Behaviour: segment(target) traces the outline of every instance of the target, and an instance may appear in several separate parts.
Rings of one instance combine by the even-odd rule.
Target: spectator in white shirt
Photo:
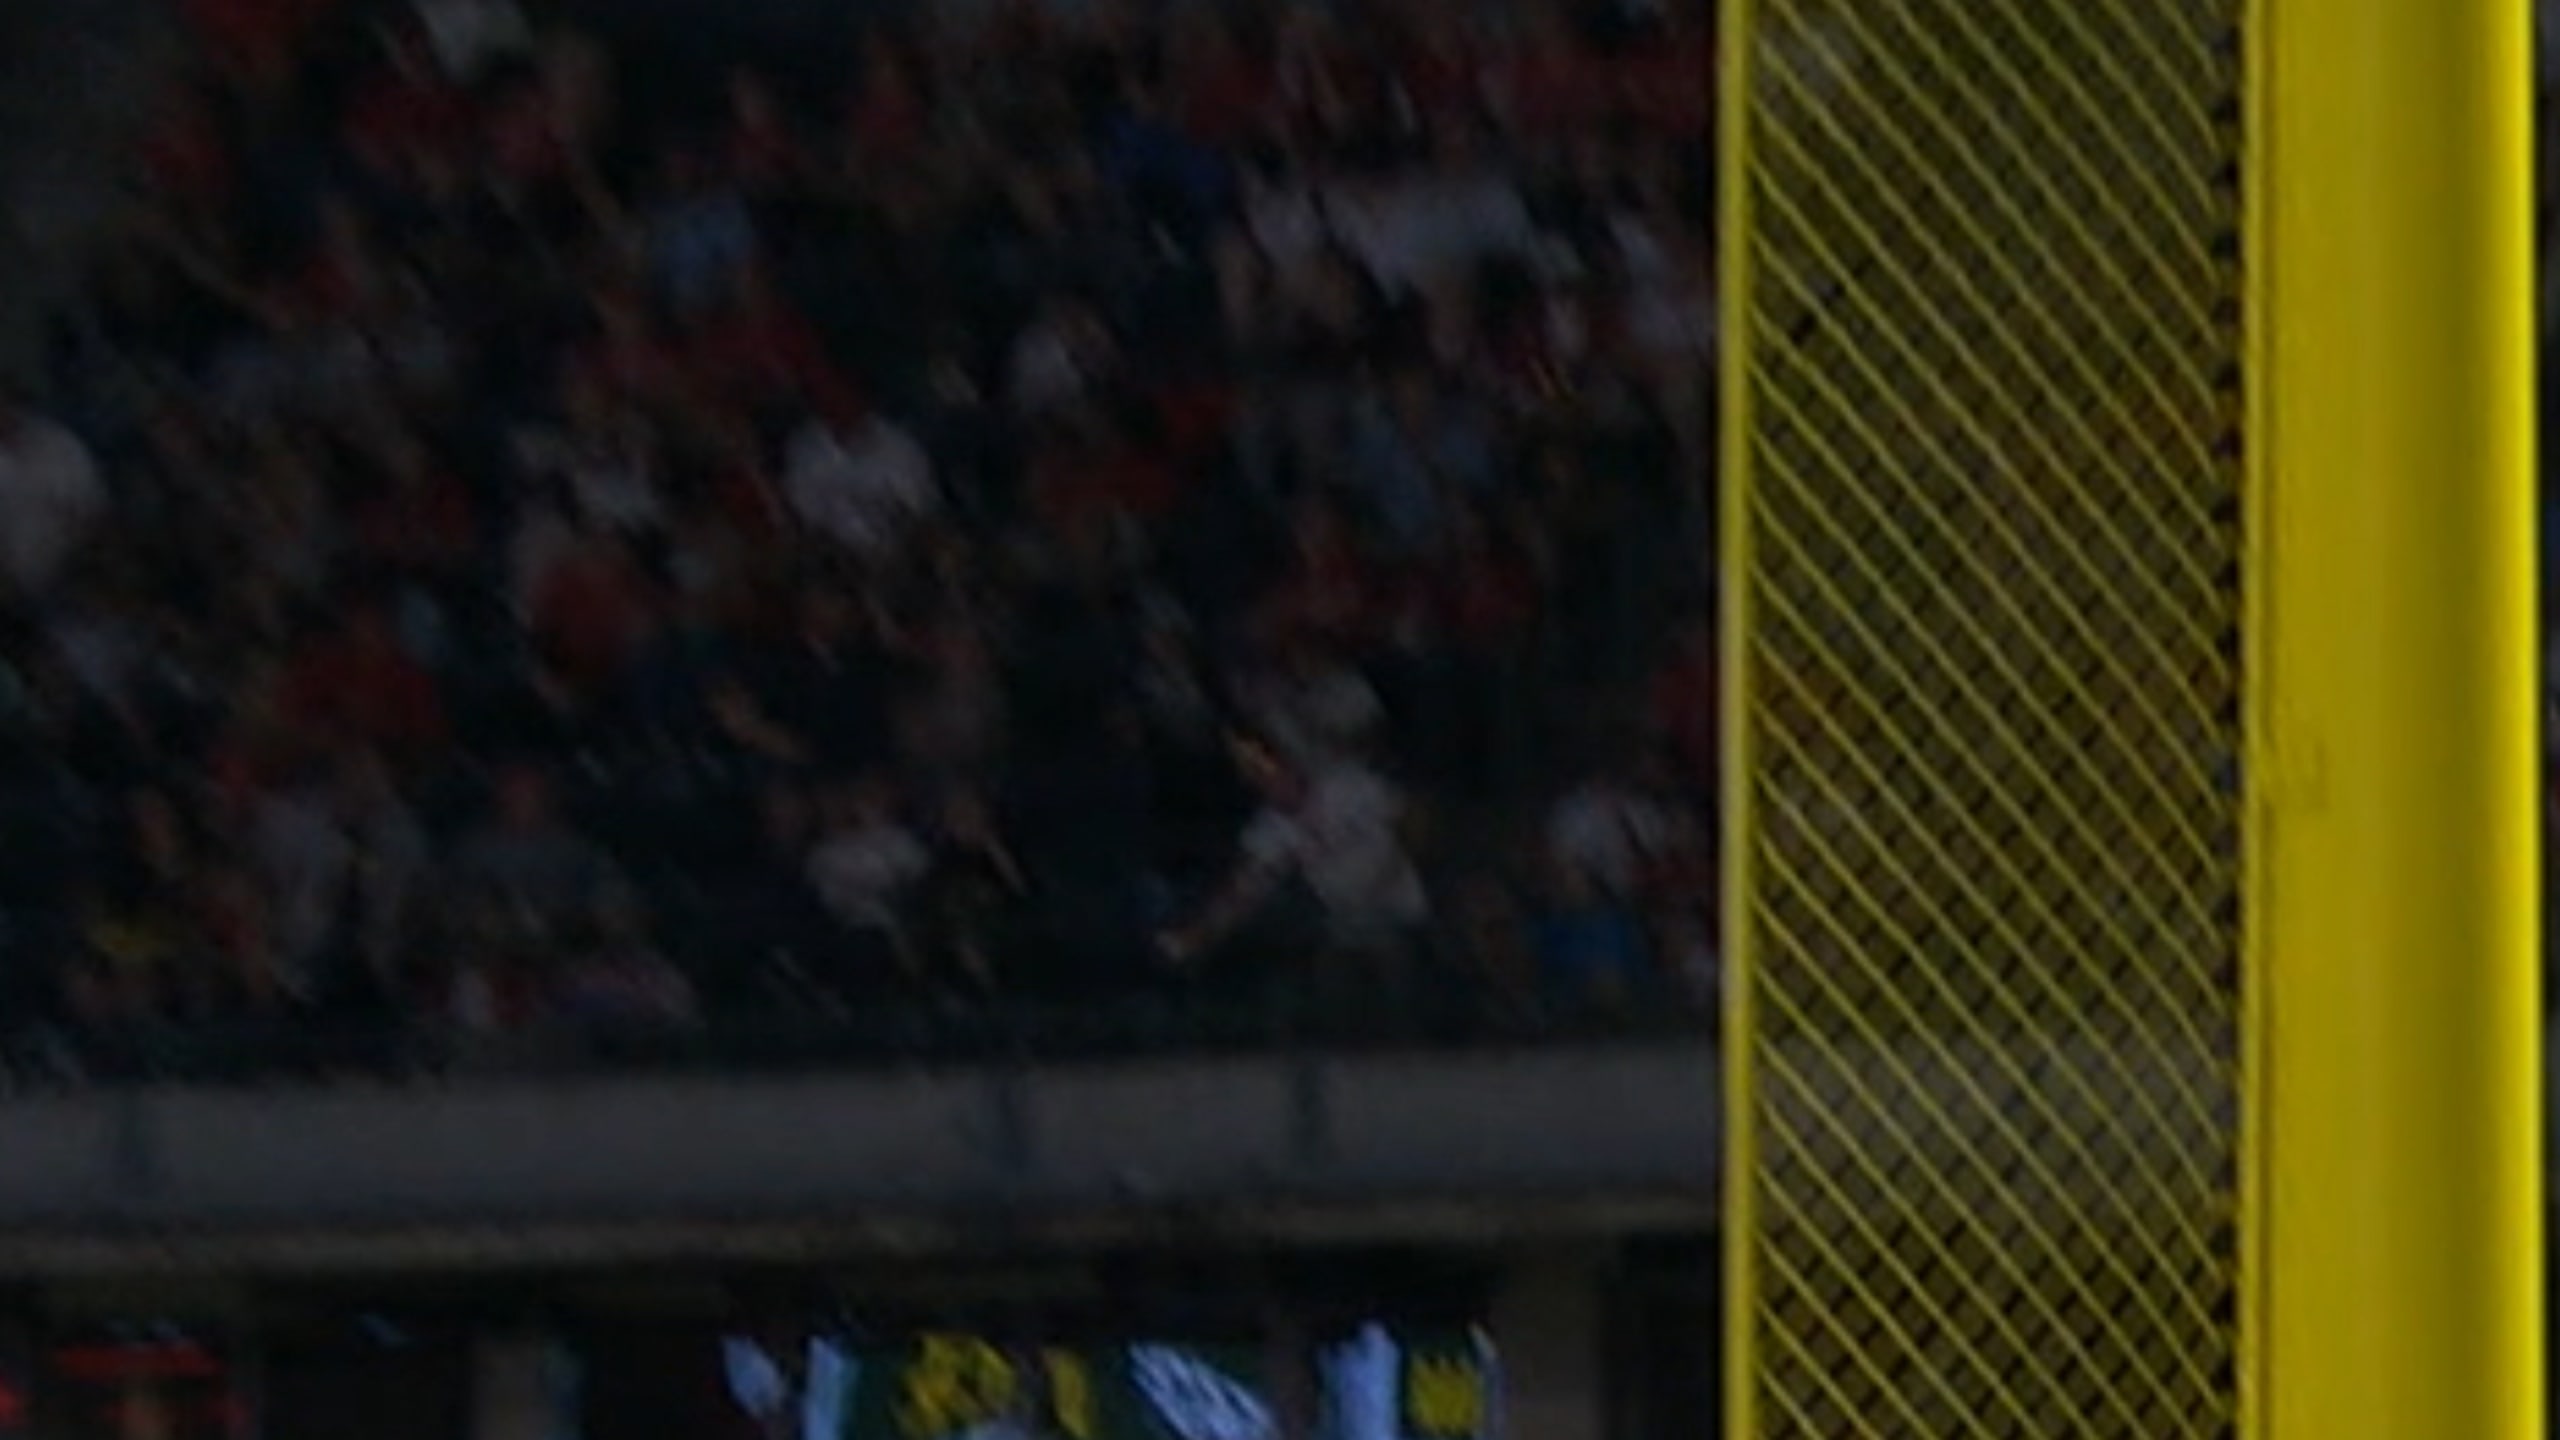
[[[1337,241],[1326,216],[1321,198],[1300,178],[1278,165],[1247,175],[1244,189],[1243,226],[1256,251],[1270,266],[1282,290],[1294,298],[1311,288],[1317,263]]]
[[[1378,953],[1399,949],[1431,917],[1430,901],[1420,871],[1406,845],[1407,804],[1395,787],[1367,767],[1344,759],[1308,769],[1266,744],[1240,746],[1239,762],[1265,801],[1239,838],[1239,861],[1226,884],[1195,921],[1160,938],[1163,950],[1175,963],[1187,963],[1256,915],[1292,880],[1302,881],[1318,905],[1326,939],[1337,952]]]
[[[783,478],[784,494],[796,517],[811,533],[870,560],[891,555],[917,524],[940,511],[940,498],[927,454],[914,437],[851,396],[838,396],[789,442]]]
[[[598,944],[569,962],[551,1003],[562,1017],[593,1028],[607,1036],[669,1030],[693,1025],[701,1019],[700,998],[690,978],[657,948],[649,934],[647,910],[635,893],[611,895],[600,908]]]
[[[108,509],[109,495],[88,447],[66,428],[33,412],[17,397],[0,388],[0,578],[15,599],[39,604],[53,598],[73,559],[96,532]]]
[[[1496,255],[1527,256],[1535,248],[1536,229],[1517,183],[1454,145],[1432,169],[1400,175],[1361,177],[1335,187],[1325,204],[1332,232],[1358,257],[1373,279],[1390,293],[1433,294],[1481,260]]]
[[[458,80],[471,81],[501,60],[529,55],[535,47],[535,33],[525,13],[511,0],[417,0],[414,7],[418,23],[443,70]]]
[[[903,910],[911,892],[931,869],[932,853],[898,815],[896,793],[884,779],[873,777],[857,782],[835,803],[828,827],[808,860],[808,881],[825,908],[842,928],[842,947],[819,960],[812,978],[826,1001],[842,1005],[880,992],[886,980],[911,970]]]
[[[498,780],[495,814],[463,842],[451,865],[457,900],[478,907],[483,920],[548,932],[593,915],[600,902],[624,883],[609,855],[562,816],[547,776],[535,768],[517,766]]]
[[[275,920],[277,957],[289,992],[313,994],[328,967],[354,962],[379,983],[390,983],[413,906],[428,877],[432,859],[426,834],[401,799],[386,768],[373,756],[352,761],[340,775],[266,796],[255,811],[250,840]]]
[[[515,436],[515,457],[520,471],[536,485],[554,485],[574,503],[577,518],[587,526],[629,534],[653,533],[665,524],[667,508],[660,478],[659,439],[648,421],[638,411],[622,408],[598,385],[579,380],[565,388],[563,421],[555,426],[531,427]]]
[[[1042,318],[1025,329],[1013,345],[1008,366],[1008,394],[1017,413],[1032,418],[1053,415],[1083,403],[1118,364],[1117,344],[1103,320],[1090,304],[1069,297],[1052,301]]]
[[[1546,839],[1551,860],[1561,869],[1584,875],[1610,896],[1623,899],[1636,893],[1648,868],[1678,842],[1683,818],[1676,809],[1647,791],[1643,773],[1607,767],[1597,771],[1560,797],[1549,814]]]
[[[1288,644],[1274,665],[1240,680],[1235,688],[1239,706],[1250,722],[1294,763],[1317,769],[1332,761],[1357,757],[1377,741],[1386,713],[1376,689],[1358,669],[1327,655],[1311,641]]]

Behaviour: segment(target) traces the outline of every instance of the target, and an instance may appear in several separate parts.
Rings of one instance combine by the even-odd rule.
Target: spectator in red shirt
[[[847,136],[852,156],[860,160],[886,162],[909,158],[924,139],[932,111],[911,60],[895,44],[875,35],[865,44],[854,101],[848,116]]]
[[[514,185],[531,185],[565,178],[576,160],[575,151],[552,95],[539,81],[521,81],[496,98],[486,115],[482,138],[485,158],[500,179]]]
[[[1194,471],[1217,460],[1239,418],[1239,398],[1232,384],[1214,375],[1176,377],[1159,386],[1155,395],[1156,418],[1162,427],[1164,449],[1174,465]]]
[[[1412,743],[1450,788],[1472,794],[1493,794],[1519,777],[1528,747],[1529,689],[1543,586],[1533,551],[1500,533],[1482,506],[1460,509],[1442,549],[1420,571],[1415,597],[1419,671]]]
[[[653,592],[628,542],[611,534],[582,536],[563,551],[537,580],[528,625],[538,650],[564,679],[591,695],[605,691],[627,674],[640,644],[650,632],[654,602]]]
[[[1352,524],[1336,503],[1317,495],[1302,501],[1293,524],[1287,566],[1279,583],[1265,601],[1262,619],[1270,634],[1301,632],[1338,641],[1368,639],[1376,616],[1378,581],[1357,542]]]
[[[481,127],[486,166],[498,195],[522,217],[535,223],[547,237],[560,241],[593,232],[612,233],[622,221],[621,207],[599,171],[598,158],[607,142],[612,117],[610,68],[599,50],[573,36],[555,43],[533,76],[512,83],[489,101]]]
[[[801,177],[807,158],[770,80],[758,70],[742,67],[731,72],[727,84],[728,113],[724,152],[728,173],[752,195],[763,197]]]
[[[576,350],[571,362],[576,379],[625,400],[654,405],[679,405],[694,393],[694,377],[684,355],[668,338],[644,295],[616,285],[599,290],[590,301],[597,331]]]
[[[1463,12],[1441,5],[1416,5],[1401,52],[1398,78],[1404,98],[1427,131],[1474,123],[1486,103],[1485,65]]]
[[[766,270],[751,266],[740,278],[730,304],[707,315],[693,334],[690,357],[697,384],[712,404],[759,415],[800,398],[840,393],[847,385],[828,360],[815,330],[793,309]]]
[[[378,448],[379,469],[371,495],[357,507],[354,526],[361,548],[372,561],[386,571],[424,580],[458,579],[474,555],[478,534],[468,489],[438,465],[428,447],[414,435],[391,436]]]
[[[411,28],[397,29],[384,40],[384,65],[358,87],[348,105],[343,129],[352,148],[380,168],[392,171],[413,163],[422,155],[452,156],[468,146],[479,120],[470,96],[441,69],[423,33]]]
[[[155,122],[141,144],[142,173],[153,192],[182,224],[201,218],[216,221],[238,192],[238,162],[213,85],[185,82],[174,89],[167,113]]]
[[[1626,114],[1661,137],[1680,142],[1697,142],[1708,136],[1715,99],[1717,68],[1710,29],[1690,15],[1687,5],[1670,5],[1662,30],[1615,63],[1619,105]]]
[[[336,5],[338,0],[181,0],[180,13],[211,57],[224,68],[262,83],[271,83],[288,75],[308,34]]]
[[[321,205],[319,237],[306,263],[275,299],[275,314],[295,325],[323,325],[333,322],[360,324],[383,317],[396,304],[401,275],[380,246],[365,215],[348,199],[334,196]]]
[[[1173,112],[1183,131],[1196,142],[1227,148],[1263,137],[1275,126],[1282,92],[1273,62],[1263,46],[1244,43],[1225,17],[1206,11],[1183,11],[1177,22]]]
[[[1499,530],[1482,505],[1462,508],[1452,525],[1450,541],[1430,569],[1430,589],[1436,627],[1453,647],[1478,654],[1510,650],[1521,643],[1540,612],[1541,582],[1533,551]]]
[[[1179,475],[1161,448],[1134,434],[1132,420],[1089,412],[1063,419],[1034,479],[1034,497],[1054,528],[1072,529],[1112,515],[1156,519],[1172,508],[1180,493]]]
[[[1491,68],[1491,101],[1496,117],[1510,134],[1525,142],[1584,133],[1610,108],[1613,77],[1596,61],[1561,3],[1536,5],[1525,33],[1515,38],[1505,54]]]
[[[794,521],[787,498],[777,482],[771,456],[752,423],[730,415],[711,423],[709,502],[718,519],[742,540],[760,545],[777,541]]]
[[[443,743],[449,735],[445,707],[436,679],[412,657],[402,639],[388,601],[370,596],[355,602],[333,629],[305,646],[289,664],[282,678],[277,709],[307,736],[333,748],[365,748],[403,759],[419,757]]]
[[[1667,742],[1687,784],[1703,793],[1713,791],[1720,768],[1721,649],[1712,617],[1702,617],[1690,622],[1650,684],[1649,715],[1652,726]]]

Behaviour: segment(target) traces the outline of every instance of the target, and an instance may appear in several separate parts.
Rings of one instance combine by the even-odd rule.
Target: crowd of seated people
[[[194,0],[195,60],[139,144],[132,196],[52,338],[48,373],[0,395],[0,1050],[21,1075],[112,1075],[191,1035],[253,1035],[279,1055],[298,1037],[403,1035],[411,1060],[572,1035],[597,1044],[765,1019],[871,1034],[968,1017],[1231,1003],[1238,1013],[1501,1032],[1560,1019],[1705,1010],[1713,998],[1715,660],[1709,588],[1706,7],[1358,5],[954,10],[872,28],[839,70],[634,50],[520,0]]]

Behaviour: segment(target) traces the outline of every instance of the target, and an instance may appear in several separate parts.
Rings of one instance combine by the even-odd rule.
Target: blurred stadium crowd
[[[1701,1016],[1714,995],[1715,646],[1703,558],[1712,542],[1706,6],[1536,0],[1505,14],[1413,0],[1274,7],[947,5],[871,28],[845,64],[759,66],[631,47],[530,0],[186,0],[195,55],[136,154],[130,201],[49,340],[46,375],[0,398],[0,1052],[21,1079],[74,1081],[177,1071],[310,1074],[719,1052],[719,1035],[858,1055],[988,1043],[1207,1044],[1228,1033],[1461,1038]]]

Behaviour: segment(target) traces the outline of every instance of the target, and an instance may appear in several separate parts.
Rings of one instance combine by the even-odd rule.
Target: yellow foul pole
[[[2252,550],[2251,966],[2257,1028],[2248,1149],[2252,1440],[2521,1440],[2542,1434],[2539,1001],[2530,220],[2530,19],[2524,0],[2255,0],[2251,193],[2256,521]]]

